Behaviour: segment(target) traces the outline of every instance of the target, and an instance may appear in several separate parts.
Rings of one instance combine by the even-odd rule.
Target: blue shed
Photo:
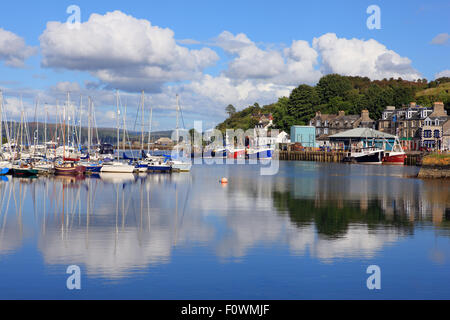
[[[316,147],[316,128],[312,126],[292,126],[291,129],[291,142],[294,143],[301,143],[303,147],[307,147],[314,148]]]

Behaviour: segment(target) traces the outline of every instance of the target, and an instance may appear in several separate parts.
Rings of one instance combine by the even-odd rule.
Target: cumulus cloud
[[[0,28],[0,61],[3,60],[6,65],[12,67],[23,67],[27,59],[37,53],[37,48],[32,47],[26,45],[25,40],[17,35],[9,31]]]
[[[395,78],[400,77],[405,79],[414,80],[422,77],[420,73],[411,66],[411,60],[405,57],[401,57],[398,53],[388,49],[382,44],[373,39],[367,40],[339,38],[333,33],[328,33],[318,38],[314,38],[313,43],[313,47],[317,50],[321,57],[322,63],[322,69],[324,73],[338,73],[343,75],[356,76],[366,76],[372,79]]]
[[[68,28],[65,23],[55,22],[49,22],[46,29],[40,37],[40,41],[43,59],[42,66],[50,68],[88,71],[108,87],[132,91],[138,91],[144,89],[152,91],[160,90],[162,85],[167,82],[182,81],[189,80],[199,76],[203,69],[214,64],[218,59],[217,53],[207,47],[199,50],[190,50],[177,44],[172,30],[152,25],[149,21],[136,19],[119,11],[113,11],[104,15],[92,14],[87,22],[81,24],[79,28]]]
[[[293,41],[292,46],[284,51],[267,49],[261,49],[243,33],[234,35],[226,30],[215,39],[215,45],[220,47],[234,57],[228,67],[224,74],[233,79],[254,79],[269,82],[280,85],[296,85],[301,82],[313,83],[321,77],[321,72],[315,69],[318,62],[318,56],[316,51],[305,41]]]
[[[435,37],[432,39],[431,44],[442,45],[443,45],[447,44],[450,38],[450,35],[447,33],[442,33],[440,34],[439,34]]]
[[[450,77],[450,70],[448,69],[446,70],[444,70],[440,72],[435,75],[435,79],[437,79],[443,77]]]

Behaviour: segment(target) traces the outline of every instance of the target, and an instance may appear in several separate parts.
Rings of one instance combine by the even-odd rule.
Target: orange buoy
[[[223,184],[227,184],[228,183],[228,179],[226,178],[222,178],[220,182]]]

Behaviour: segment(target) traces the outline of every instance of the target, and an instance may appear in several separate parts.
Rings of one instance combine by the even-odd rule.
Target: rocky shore
[[[422,162],[422,166],[418,175],[418,178],[431,179],[450,179],[450,155],[446,154],[445,155],[441,154],[431,155],[425,157]]]

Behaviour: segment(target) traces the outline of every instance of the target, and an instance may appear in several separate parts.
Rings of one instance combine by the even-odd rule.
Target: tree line
[[[307,125],[317,112],[336,114],[341,110],[349,114],[360,114],[362,110],[367,109],[372,119],[378,120],[386,106],[394,106],[398,108],[415,101],[420,105],[431,107],[435,101],[443,101],[446,109],[450,111],[450,77],[443,77],[430,82],[425,79],[419,79],[415,81],[408,81],[400,78],[396,79],[371,80],[367,77],[351,76],[343,76],[336,74],[330,74],[321,78],[315,86],[302,84],[293,90],[289,97],[282,97],[275,103],[261,107],[257,103],[237,112],[235,107],[230,105],[225,108],[229,118],[217,126],[218,130],[235,129],[240,128],[244,130],[252,128],[258,123],[258,118],[254,115],[272,113],[274,118],[274,124],[278,129],[289,132],[291,125]]]

